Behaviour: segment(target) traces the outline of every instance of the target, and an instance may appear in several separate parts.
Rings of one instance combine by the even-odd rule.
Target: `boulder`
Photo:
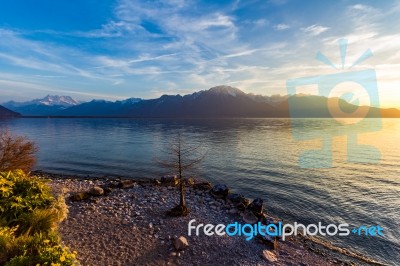
[[[161,183],[166,185],[173,186],[177,186],[179,184],[179,180],[177,176],[175,175],[169,175],[161,177]]]
[[[243,221],[248,224],[255,224],[260,220],[250,211],[245,211],[242,216]]]
[[[218,198],[222,198],[225,200],[229,193],[229,189],[226,185],[222,184],[216,184],[210,191],[210,193],[214,196]]]
[[[263,200],[259,198],[255,198],[252,203],[247,207],[247,209],[253,212],[256,216],[260,218],[262,216],[263,212]]]
[[[227,200],[233,204],[236,208],[242,211],[249,205],[250,201],[242,195],[240,194],[234,193],[227,195]]]
[[[227,197],[227,201],[228,200],[233,203],[240,203],[244,197],[243,195],[235,193],[231,193],[233,194],[229,194]]]
[[[89,194],[93,196],[100,196],[104,195],[104,191],[103,188],[102,188],[98,186],[96,186],[92,187],[89,191]]]
[[[190,177],[186,179],[185,180],[185,185],[188,186],[192,186],[196,183],[195,182],[194,178]]]
[[[276,262],[278,260],[276,255],[275,252],[272,252],[268,250],[263,250],[262,253],[262,258],[271,263]]]
[[[120,184],[120,182],[116,181],[109,181],[103,188],[104,190],[104,187],[114,188],[118,188]]]
[[[80,201],[85,200],[90,198],[90,197],[89,193],[85,192],[79,192],[77,193],[76,193],[70,196],[70,200],[73,201]]]
[[[118,183],[118,187],[124,189],[130,188],[135,186],[136,184],[137,183],[133,180],[122,180]]]
[[[203,191],[208,191],[212,189],[212,186],[210,182],[204,181],[206,182],[195,183],[193,186],[194,189],[205,190]]]
[[[105,186],[100,187],[103,189],[104,193],[105,197],[106,196],[112,192],[114,190],[112,188]]]
[[[180,237],[175,239],[174,242],[174,246],[177,251],[180,251],[185,249],[190,246],[189,245],[188,241],[184,236],[180,236]]]

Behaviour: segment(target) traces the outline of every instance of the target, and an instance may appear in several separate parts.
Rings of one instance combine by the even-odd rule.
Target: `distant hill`
[[[41,101],[35,100],[34,103],[17,106],[12,110],[18,111],[25,115],[39,115],[38,108],[43,111],[42,114],[48,116],[58,116],[129,117],[247,117],[285,118],[289,117],[308,118],[328,118],[332,116],[327,108],[328,102],[336,99],[343,113],[341,115],[351,114],[357,109],[362,110],[366,110],[367,117],[400,117],[400,110],[396,109],[382,109],[371,107],[359,107],[349,103],[342,99],[332,98],[329,99],[323,96],[301,95],[279,96],[281,95],[265,96],[244,93],[239,89],[227,86],[218,86],[210,89],[197,92],[183,96],[179,95],[164,95],[159,98],[146,100],[137,98],[132,98],[122,101],[115,101],[95,100],[88,102],[79,104],[75,101],[64,105],[53,105],[45,104]],[[55,109],[44,109],[46,106],[51,106]],[[52,101],[53,104],[59,101]],[[34,107],[37,109],[27,109]]]
[[[114,102],[102,100],[93,100],[89,102],[83,103],[79,105],[62,110],[58,112],[54,113],[54,115],[59,116],[101,116],[108,117],[129,116],[130,111],[133,106],[143,100],[138,98],[132,98],[122,101],[118,101]]]
[[[18,113],[12,111],[0,105],[0,118],[14,118],[22,116]]]
[[[79,105],[81,102],[76,101],[69,96],[54,96],[48,95],[41,99],[36,99],[31,101],[25,102],[16,102],[12,101],[4,103],[3,105],[8,108],[12,110],[20,113],[25,116],[48,116],[52,115],[57,112],[73,106]]]
[[[266,96],[247,94],[236,88],[225,86],[218,86],[210,89],[183,96],[179,95],[164,95],[156,99],[144,100],[135,98],[124,101],[119,101],[113,102],[96,100],[69,108],[56,113],[57,116],[89,116],[154,117],[272,117],[282,118],[291,117],[307,118],[305,117],[327,118],[332,117],[327,108],[328,98],[320,96],[305,95],[279,96],[281,95]],[[380,109],[370,107],[368,113],[367,117],[400,117],[400,111],[396,109]],[[340,98],[339,103],[340,108],[346,113],[352,113],[358,106],[351,104]],[[360,107],[362,110],[369,107]]]

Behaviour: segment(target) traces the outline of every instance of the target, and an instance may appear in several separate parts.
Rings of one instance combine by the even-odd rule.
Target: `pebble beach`
[[[245,223],[249,221],[244,211],[228,200],[216,197],[207,189],[198,186],[188,185],[185,190],[186,203],[192,212],[184,217],[170,217],[165,213],[179,203],[179,188],[176,184],[164,183],[158,180],[130,180],[99,178],[84,179],[80,177],[60,175],[37,172],[37,176],[48,179],[54,194],[61,194],[65,196],[69,211],[68,218],[60,224],[59,230],[63,243],[72,250],[78,252],[78,259],[82,265],[226,265],[369,265],[352,258],[348,258],[319,246],[301,237],[291,237],[283,241],[269,242],[264,239],[254,238],[249,241],[243,236],[194,235],[188,236],[188,222],[195,219],[195,224],[227,224],[237,222]],[[83,193],[92,193],[90,197],[81,197]],[[272,221],[277,219],[264,214]]]

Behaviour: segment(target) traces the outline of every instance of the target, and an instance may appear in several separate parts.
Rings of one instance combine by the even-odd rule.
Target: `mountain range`
[[[26,116],[95,117],[283,117],[332,117],[327,107],[329,99],[323,96],[303,95],[282,95],[264,96],[245,93],[239,89],[227,86],[218,86],[209,89],[182,96],[178,95],[164,95],[156,99],[148,99],[132,98],[121,101],[94,100],[82,103],[74,100],[68,96],[48,96],[44,98],[22,103],[12,101],[2,104],[7,108]],[[339,106],[343,113],[351,113],[358,109],[365,109],[368,117],[400,117],[400,109],[382,109],[364,106],[358,107],[342,99],[338,99]]]
[[[18,102],[12,101],[4,103],[3,106],[11,110],[13,110],[25,116],[50,116],[55,113],[66,109],[73,106],[79,105],[81,102],[76,101],[69,96],[54,96],[48,95],[41,99],[36,99],[31,101],[25,102]]]
[[[13,118],[20,117],[21,115],[21,114],[14,112],[0,105],[0,118]]]

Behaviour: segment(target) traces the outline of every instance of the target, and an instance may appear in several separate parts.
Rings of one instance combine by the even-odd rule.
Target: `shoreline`
[[[169,217],[164,214],[179,201],[179,193],[177,187],[162,183],[157,179],[140,179],[117,177],[100,177],[58,174],[37,170],[30,174],[51,180],[50,185],[56,194],[64,191],[70,211],[68,218],[60,227],[60,233],[66,245],[81,252],[78,257],[84,265],[103,265],[98,260],[94,261],[91,254],[99,253],[103,259],[112,258],[105,265],[132,265],[138,263],[149,265],[203,265],[208,262],[235,265],[385,265],[350,251],[330,245],[330,243],[302,236],[290,237],[284,241],[279,240],[277,250],[273,251],[273,241],[266,241],[258,239],[246,241],[244,237],[224,237],[187,236],[187,226],[189,220],[196,219],[196,223],[212,224],[229,223],[236,221],[243,223],[243,212],[238,210],[230,203],[214,197],[207,190],[203,191],[190,187],[186,187],[186,195],[188,206],[193,211],[186,217]],[[96,186],[104,186],[113,182],[116,183],[125,180],[130,180],[131,187],[123,188],[113,188],[110,194],[81,201],[71,201],[69,197],[79,192],[87,191]],[[93,236],[93,231],[100,232],[104,230],[110,232],[117,241],[112,244],[103,241],[101,246],[91,245],[91,241],[95,243],[100,236]],[[183,236],[189,240],[189,246],[188,251],[177,252],[171,243],[179,236]],[[238,249],[238,254],[225,254],[220,250],[214,250],[210,253],[208,248],[210,243],[216,246],[223,244],[227,246],[232,250]],[[264,250],[268,250],[276,255],[277,261],[272,263],[261,257]],[[144,259],[140,254],[148,254],[143,250],[138,252],[137,247],[153,247],[153,251],[158,251]],[[115,257],[106,252],[117,247],[125,251]],[[136,241],[132,242],[128,235],[137,236]],[[268,215],[268,219],[275,221],[280,220],[275,217]],[[241,254],[240,249],[248,250]],[[132,247],[126,251],[124,246]],[[124,261],[119,264],[118,259]],[[119,230],[125,231],[122,235]]]

